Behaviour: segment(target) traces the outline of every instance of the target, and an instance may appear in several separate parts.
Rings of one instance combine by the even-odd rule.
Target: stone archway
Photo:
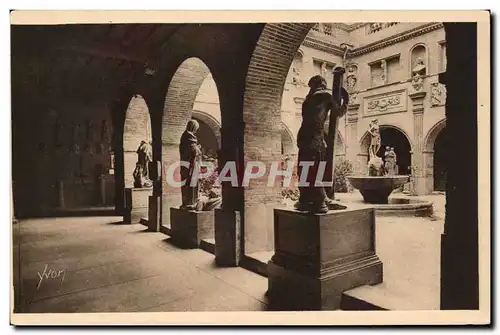
[[[281,154],[295,158],[296,152],[296,147],[293,138],[294,138],[289,128],[286,124],[282,122],[281,139]]]
[[[124,153],[123,157],[124,175],[124,184],[126,188],[132,188],[134,183],[133,174],[137,160],[137,154],[136,152],[142,140],[143,141],[152,141],[151,120],[149,110],[144,98],[140,95],[136,94],[131,98],[126,113],[123,134],[123,149]]]
[[[201,111],[193,110],[192,114],[192,118],[198,121],[200,125],[200,128],[198,132],[198,138],[202,147],[203,153],[207,155],[212,157],[216,157],[218,151],[221,147],[221,126],[220,122],[213,117],[207,113]]]
[[[387,146],[394,147],[397,156],[398,174],[411,174],[412,148],[412,144],[409,137],[406,132],[398,127],[390,125],[381,125],[380,128],[381,140],[382,144],[380,149],[378,155],[383,158],[385,153],[385,147]],[[367,174],[367,164],[369,159],[368,150],[371,139],[368,132],[365,132],[360,142],[360,150],[358,156],[356,171],[363,174]]]
[[[180,138],[188,121],[193,117],[193,107],[200,88],[210,71],[206,64],[200,59],[195,57],[191,57],[182,62],[171,79],[167,92],[163,109],[161,136],[162,142],[162,147],[161,158],[162,164],[161,207],[161,225],[170,225],[170,208],[181,205],[181,197],[180,188],[170,185],[166,181],[166,172],[169,167],[179,161],[179,148]]]
[[[445,135],[446,123],[446,119],[443,119],[435,124],[429,131],[424,140],[424,150],[425,176],[425,191],[427,195],[435,191],[445,191],[446,170],[445,147],[443,151],[443,144],[446,148],[446,139]]]

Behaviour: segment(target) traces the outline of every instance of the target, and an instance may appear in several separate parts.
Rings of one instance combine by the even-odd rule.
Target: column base
[[[235,267],[239,265],[241,257],[241,215],[239,211],[230,210],[219,208],[215,210],[215,247],[216,265],[223,267]]]
[[[268,265],[268,286],[269,308],[273,310],[339,310],[342,293],[353,288],[365,285],[374,285],[383,282],[383,264],[375,253],[375,217],[373,208],[332,211],[326,214],[309,214],[291,210],[275,209],[275,254]]]
[[[123,217],[123,223],[125,224],[140,223],[140,219],[148,214],[148,199],[154,189],[150,188],[125,188],[125,211]]]
[[[214,232],[214,211],[191,211],[174,207],[170,208],[171,228],[171,236],[173,241],[181,247],[190,248],[199,248],[201,240],[207,238],[213,238]]]

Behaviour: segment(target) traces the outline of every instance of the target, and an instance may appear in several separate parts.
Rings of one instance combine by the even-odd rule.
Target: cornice
[[[375,42],[354,49],[348,54],[348,58],[354,57],[380,49],[403,41],[443,28],[443,23],[428,23],[400,33],[396,34]]]
[[[309,47],[322,51],[339,56],[343,56],[344,54],[344,49],[339,46],[332,44],[330,44],[326,42],[316,38],[308,35],[302,44],[303,45],[307,47]]]
[[[369,23],[360,22],[358,23],[351,24],[341,23],[336,23],[332,24],[337,28],[348,32],[351,32],[359,28],[368,24]]]
[[[351,59],[358,56],[407,40],[430,32],[444,27],[442,23],[428,23],[388,37],[378,41],[376,41],[367,45],[352,49],[347,55],[347,59]],[[344,56],[344,49],[337,45],[331,44],[315,37],[308,35],[303,43],[304,46],[313,48],[325,52],[339,56]],[[368,24],[366,23],[359,23],[357,27]],[[355,26],[353,24],[349,27]]]

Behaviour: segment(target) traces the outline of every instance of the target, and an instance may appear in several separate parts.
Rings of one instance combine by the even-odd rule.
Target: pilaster
[[[412,190],[412,195],[421,195],[425,194],[425,174],[423,150],[423,123],[424,99],[427,93],[424,91],[419,91],[409,94],[409,96],[412,101],[412,106],[414,130],[414,135],[412,153],[412,177],[413,181]]]

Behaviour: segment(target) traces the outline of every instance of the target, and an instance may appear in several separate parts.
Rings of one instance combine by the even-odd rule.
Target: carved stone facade
[[[369,116],[382,113],[405,112],[407,107],[406,100],[406,91],[398,91],[380,95],[372,96],[365,98],[364,103],[364,116]]]
[[[445,87],[438,83],[438,75],[442,70],[445,54],[441,45],[445,45],[445,36],[442,23],[383,23],[376,27],[366,23],[351,24],[332,24],[332,35],[329,34],[329,25],[317,24],[307,36],[292,61],[288,75],[285,81],[281,107],[282,122],[287,126],[295,150],[296,135],[302,119],[301,105],[309,90],[307,82],[313,75],[320,74],[326,77],[330,91],[332,78],[331,72],[334,66],[345,66],[344,86],[349,93],[349,103],[347,115],[339,120],[339,134],[344,140],[344,158],[353,162],[356,172],[362,172],[366,167],[368,156],[364,151],[362,140],[369,123],[374,117],[379,119],[382,131],[390,127],[398,129],[405,134],[412,147],[411,157],[421,161],[423,147],[428,145],[424,142],[431,128],[445,117],[444,107],[446,92]],[[413,188],[421,193],[429,193],[433,191],[431,182],[427,182],[428,187],[421,187],[423,179],[433,180],[426,172],[413,179],[418,185]],[[423,168],[423,162],[414,166],[413,170],[415,174]],[[350,44],[351,48],[344,62],[345,44]],[[397,148],[402,146],[397,143],[388,143]],[[368,36],[365,29],[372,31]],[[420,143],[415,146],[417,139]],[[415,102],[410,95],[416,98]]]

